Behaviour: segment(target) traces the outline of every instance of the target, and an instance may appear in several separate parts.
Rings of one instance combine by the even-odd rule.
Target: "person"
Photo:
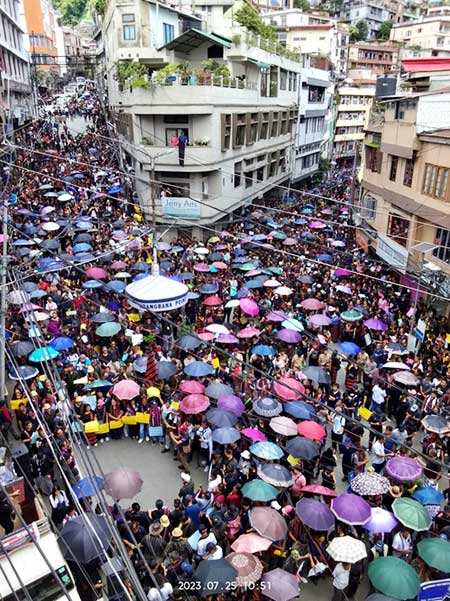
[[[331,439],[332,441],[332,448],[336,451],[341,452],[341,445],[343,438],[344,432],[344,428],[346,423],[346,419],[344,415],[344,405],[342,400],[338,399],[335,405],[336,411],[332,412],[330,416],[330,422],[332,425]]]
[[[381,473],[385,465],[388,454],[386,454],[384,446],[384,435],[377,435],[376,439],[372,445],[372,466],[377,473]]]
[[[411,559],[413,546],[411,534],[407,528],[402,527],[402,529],[394,535],[392,545],[392,555],[395,557],[400,558],[407,562]]]
[[[162,560],[163,559],[166,547],[166,543],[161,536],[162,526],[159,521],[155,521],[150,526],[149,533],[143,537],[142,544],[144,555],[148,560],[153,558],[154,559]]]
[[[188,139],[184,129],[182,130],[178,138],[178,150],[179,166],[180,166],[184,167],[185,155],[185,149],[188,142]]]
[[[382,386],[382,385],[378,383],[373,386],[371,396],[371,400],[370,411],[376,411],[379,413],[383,413],[383,410],[387,394],[386,390]]]
[[[52,508],[52,519],[57,526],[61,525],[66,514],[67,514],[69,507],[69,502],[66,493],[56,484],[48,498],[50,504]]]
[[[351,564],[347,563],[343,563],[339,562],[336,566],[333,571],[333,594],[332,601],[345,601],[346,595],[345,591],[349,584]]]
[[[14,522],[15,512],[12,506],[11,506],[9,498],[13,498],[21,493],[17,491],[8,495],[0,488],[0,526],[3,528],[5,536],[9,534],[14,531]]]

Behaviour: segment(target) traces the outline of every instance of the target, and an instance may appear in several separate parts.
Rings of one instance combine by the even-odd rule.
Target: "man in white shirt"
[[[384,405],[387,394],[385,389],[382,388],[379,384],[375,384],[372,389],[372,400],[370,408],[371,411],[377,411],[381,413]]]
[[[338,563],[335,568],[333,572],[333,594],[332,601],[343,601],[346,599],[345,590],[349,584],[350,572],[351,564],[345,563]]]
[[[392,552],[393,556],[406,560],[406,561],[411,558],[412,550],[412,540],[410,532],[404,528],[393,537]]]
[[[209,543],[217,544],[217,539],[213,532],[209,532],[207,527],[205,525],[201,524],[199,529],[200,533],[200,538],[197,544],[197,554],[202,560],[207,554],[207,547]]]
[[[376,473],[380,473],[383,469],[386,462],[386,457],[388,456],[385,451],[384,444],[384,435],[379,435],[373,444],[371,449],[372,455],[372,465]]]

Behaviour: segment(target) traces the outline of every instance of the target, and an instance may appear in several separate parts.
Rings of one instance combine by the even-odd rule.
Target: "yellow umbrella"
[[[212,236],[212,237],[208,239],[208,243],[215,243],[220,241],[220,238],[216,236]]]
[[[160,391],[158,388],[154,387],[149,387],[146,392],[147,393],[147,397],[155,397],[160,398]]]

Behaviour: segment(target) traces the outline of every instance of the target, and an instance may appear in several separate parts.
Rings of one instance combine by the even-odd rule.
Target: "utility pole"
[[[5,195],[3,200],[2,213],[2,232],[3,238],[2,245],[1,268],[1,287],[0,310],[0,401],[4,401],[5,395],[6,381],[5,377],[6,367],[6,306],[7,284],[7,250],[8,244],[7,240],[8,228],[8,201]]]
[[[351,206],[353,207],[356,196],[356,173],[358,165],[359,153],[360,147],[359,142],[356,142],[355,147],[355,153],[353,163],[352,171],[351,192]]]

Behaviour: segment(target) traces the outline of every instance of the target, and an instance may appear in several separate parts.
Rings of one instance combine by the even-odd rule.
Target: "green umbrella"
[[[349,311],[344,311],[340,316],[344,321],[353,322],[357,321],[363,318],[363,314],[360,312],[356,310],[347,310]]]
[[[283,275],[284,273],[283,269],[279,267],[275,266],[271,266],[267,269],[273,274],[278,275]]]
[[[421,531],[428,530],[431,524],[431,518],[426,508],[419,503],[419,502],[409,498],[397,498],[392,505],[393,512],[396,518],[406,527],[416,531]]]
[[[117,322],[108,322],[100,325],[96,330],[96,335],[103,337],[111,337],[117,334],[121,329],[121,325]]]
[[[30,361],[35,362],[41,362],[51,360],[59,356],[59,352],[54,349],[55,348],[48,346],[35,349],[28,357]]]
[[[250,271],[256,269],[257,267],[255,264],[250,262],[251,263],[246,263],[241,266],[240,269],[243,271]]]
[[[436,537],[421,540],[418,544],[418,550],[419,556],[426,563],[433,568],[445,573],[450,573],[450,543],[446,540]]]
[[[108,387],[112,387],[112,382],[111,382],[107,380],[97,380],[90,383],[85,386],[85,390],[90,390],[98,388]]]
[[[416,572],[411,566],[401,559],[390,556],[377,558],[368,565],[368,575],[371,582],[375,589],[386,595],[390,596],[402,601],[416,598],[420,588],[420,579]]]
[[[270,484],[259,479],[255,479],[246,483],[242,488],[242,495],[248,497],[254,501],[260,501],[265,502],[270,501],[276,498],[278,493],[277,489]]]
[[[287,239],[287,235],[283,232],[277,231],[272,234],[272,237],[279,240],[283,240]]]

